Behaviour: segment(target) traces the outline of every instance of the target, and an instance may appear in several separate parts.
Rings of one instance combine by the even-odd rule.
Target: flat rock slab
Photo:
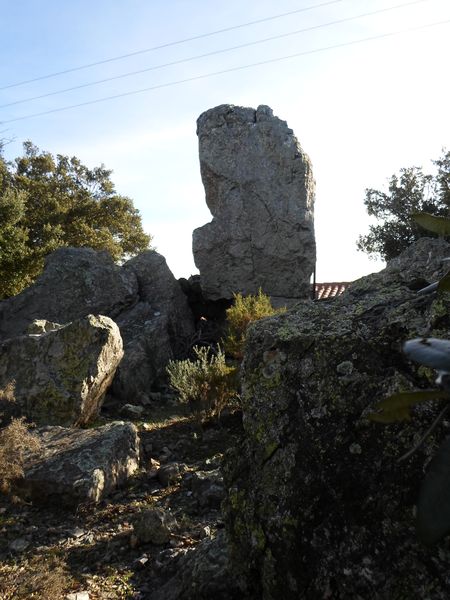
[[[139,436],[136,428],[133,424],[118,421],[98,428],[84,430],[50,426],[37,429],[36,433],[42,444],[40,450],[26,457],[23,481],[16,483],[14,490],[21,496],[27,497],[39,503],[74,506],[84,502],[98,502],[114,489],[123,484],[139,467]]]
[[[67,426],[87,423],[98,414],[106,391],[112,381],[117,367],[123,355],[122,339],[117,325],[108,317],[89,315],[59,329],[38,335],[27,335],[9,339],[0,345],[0,389],[14,382],[14,393],[15,401],[12,409],[25,416],[39,425],[60,425]]]

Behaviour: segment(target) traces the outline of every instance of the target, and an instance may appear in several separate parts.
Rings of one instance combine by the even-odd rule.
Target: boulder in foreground
[[[15,401],[11,408],[17,413],[25,416],[36,424],[69,426],[86,424],[98,415],[106,391],[111,383],[118,365],[123,355],[122,340],[117,326],[109,317],[89,315],[61,328],[41,334],[31,334],[9,339],[0,344],[0,389],[14,382],[14,393]]]
[[[26,457],[23,481],[18,482],[13,491],[38,503],[69,506],[75,506],[84,502],[98,502],[117,487],[124,484],[136,471],[139,465],[139,439],[136,427],[132,423],[114,422],[99,428],[82,430],[51,426],[36,429],[36,433],[41,443],[41,450]]]
[[[414,513],[419,487],[431,457],[447,432],[444,423],[407,462],[399,464],[396,460],[414,445],[442,408],[428,403],[416,408],[413,421],[388,425],[371,422],[367,417],[377,402],[395,391],[434,387],[435,373],[410,363],[401,350],[403,341],[422,336],[448,338],[450,327],[450,304],[448,297],[416,292],[443,276],[448,268],[443,260],[450,255],[450,245],[441,240],[422,238],[386,267],[384,271],[355,281],[343,295],[331,302],[305,302],[286,313],[251,325],[243,367],[243,418],[245,437],[242,445],[228,458],[225,477],[227,492],[226,518],[233,563],[232,569],[247,594],[258,600],[330,599],[447,598],[450,584],[448,565],[450,538],[429,549],[420,544],[416,536]]]

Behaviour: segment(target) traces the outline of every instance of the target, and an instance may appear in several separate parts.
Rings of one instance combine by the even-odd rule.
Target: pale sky
[[[28,138],[45,151],[76,156],[90,167],[102,164],[112,170],[117,192],[132,198],[157,249],[164,255],[176,278],[196,273],[191,250],[192,230],[212,220],[205,203],[198,162],[196,120],[203,111],[223,103],[255,107],[265,103],[293,129],[301,145],[311,158],[316,184],[315,219],[318,281],[348,281],[383,267],[356,250],[357,235],[367,232],[369,222],[363,203],[366,187],[383,188],[391,175],[404,166],[421,166],[431,171],[431,160],[439,157],[450,140],[450,0],[331,0],[229,0],[225,3],[208,0],[58,0],[1,2],[0,41],[0,122],[0,137],[12,139],[5,152],[8,159],[20,155],[22,142]],[[65,70],[294,11],[300,12],[228,31],[14,87],[3,87]],[[4,105],[64,89],[281,35],[284,37],[75,90],[9,106]],[[25,119],[21,117],[155,86],[165,86],[145,92]],[[204,75],[295,54],[300,56],[209,77]],[[197,77],[201,79],[168,86],[164,85]],[[378,39],[350,44],[368,38]]]

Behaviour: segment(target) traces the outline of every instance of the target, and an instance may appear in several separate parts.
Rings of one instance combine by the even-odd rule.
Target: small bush
[[[13,418],[9,424],[0,429],[0,491],[4,493],[8,493],[10,486],[10,482],[23,476],[23,469],[25,452],[38,450],[40,446],[40,441],[29,430],[29,425],[25,423],[25,418]],[[14,403],[14,381],[0,391],[0,400],[4,402]]]
[[[234,295],[234,304],[226,312],[228,326],[227,335],[223,343],[225,352],[234,358],[241,360],[243,357],[247,328],[250,323],[265,317],[272,316],[286,311],[285,307],[277,309],[273,308],[269,297],[260,290],[257,295],[250,295],[245,297],[239,293]]]
[[[193,411],[199,415],[203,413],[207,416],[220,415],[220,413],[233,397],[237,397],[237,368],[226,365],[224,352],[219,347],[217,354],[213,354],[208,347],[194,347],[194,352],[197,360],[170,361],[167,370],[171,386],[178,391],[180,400],[188,404]]]
[[[2,402],[11,403],[15,401],[14,393],[15,387],[15,381],[13,380],[8,383],[4,388],[0,389],[0,402]]]

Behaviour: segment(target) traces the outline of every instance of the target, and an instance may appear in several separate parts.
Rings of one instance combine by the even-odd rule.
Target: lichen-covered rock
[[[223,478],[218,467],[210,471],[206,471],[198,470],[191,473],[188,482],[190,488],[200,507],[208,507],[220,509],[224,496]]]
[[[271,297],[304,298],[308,296],[310,278],[315,262],[315,244],[313,218],[314,183],[310,161],[286,123],[274,116],[270,107],[260,106],[256,109],[227,105],[222,105],[204,112],[198,119],[199,152],[201,172],[208,207],[214,220],[193,232],[193,248],[195,263],[199,269],[204,297],[210,300],[232,298],[233,293],[254,294],[261,288]]]
[[[169,360],[180,356],[189,345],[189,341],[194,332],[193,316],[180,286],[169,269],[163,256],[151,250],[129,260],[121,267],[115,264],[108,253],[87,248],[61,248],[47,257],[43,273],[34,284],[16,296],[0,302],[0,340],[28,333],[39,333],[52,328],[51,322],[67,323],[90,314],[101,314],[112,318],[119,326],[125,349],[125,355],[114,384],[114,393],[125,403],[135,403],[135,397],[147,392],[159,382]]]
[[[170,513],[160,508],[151,508],[142,511],[135,516],[133,524],[133,529],[136,543],[141,544],[150,543],[158,545],[167,543],[170,539],[171,535],[171,531],[175,526],[175,522]]]
[[[9,339],[0,344],[0,389],[14,381],[14,399],[13,409],[38,424],[47,425],[66,425],[85,424],[98,415],[105,393],[111,383],[118,365],[123,355],[122,340],[117,326],[109,317],[89,315],[61,328],[41,335],[27,335]]]
[[[39,335],[43,333],[46,333],[57,330],[63,327],[63,325],[42,319],[35,319],[27,328],[26,333],[35,335]]]
[[[20,495],[31,498],[34,502],[68,506],[75,506],[83,502],[98,502],[114,489],[123,484],[139,467],[139,439],[136,427],[132,423],[114,422],[99,428],[82,430],[51,426],[36,429],[36,433],[41,442],[41,447],[38,452],[26,456],[23,481],[17,482],[12,490]]]
[[[441,277],[447,270],[442,259],[450,255],[450,246],[441,240],[421,239],[380,273],[356,281],[342,296],[329,303],[306,301],[287,313],[251,325],[243,367],[243,419],[245,434],[242,446],[228,456],[225,469],[227,530],[230,537],[234,572],[250,597],[261,600],[373,598],[378,600],[412,598],[448,598],[450,545],[448,538],[434,548],[426,548],[416,539],[414,513],[418,489],[428,462],[447,428],[442,425],[420,450],[401,465],[396,460],[413,445],[440,409],[432,405],[421,405],[411,422],[384,426],[367,419],[377,401],[397,390],[433,387],[435,373],[408,362],[400,347],[406,339],[423,335],[448,338],[450,330],[449,299],[432,294],[417,294],[417,290]]]
[[[109,253],[105,251],[98,251],[88,248],[61,248],[46,257],[44,271],[34,284],[19,294],[0,303],[0,339],[20,335],[26,332],[28,326],[36,319],[52,321],[58,323],[66,323],[90,314],[101,314],[114,318],[127,307],[135,303],[138,291],[138,284],[134,274],[121,268],[114,263]]]
[[[194,333],[194,320],[185,295],[182,291],[180,285],[171,272],[163,256],[154,251],[147,251],[125,263],[123,270],[132,273],[136,278],[139,288],[139,299],[136,305],[116,318],[124,340],[125,355],[118,370],[113,386],[113,392],[125,401],[133,403],[140,394],[146,393],[165,376],[165,368],[170,360],[184,356]]]
[[[177,559],[176,574],[170,579],[155,593],[150,596],[150,600],[245,600],[242,592],[238,587],[229,559],[225,536],[222,530],[213,538],[205,538],[195,547]]]

